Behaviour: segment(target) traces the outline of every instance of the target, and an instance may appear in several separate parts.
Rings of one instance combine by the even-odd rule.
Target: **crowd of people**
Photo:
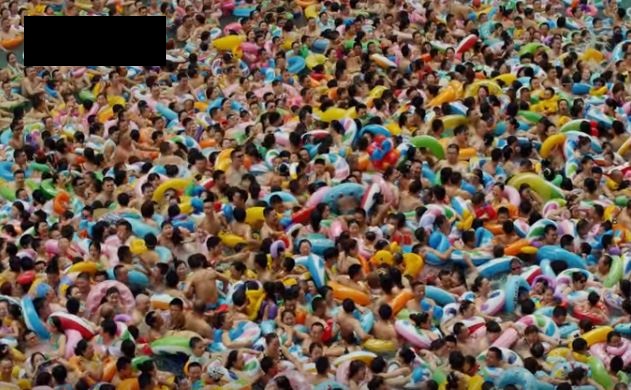
[[[8,64],[0,70],[0,389],[285,389],[627,389],[631,379],[631,78],[631,17],[619,2],[608,0],[441,1],[391,0],[316,1],[154,0],[14,0],[0,3],[0,49]],[[16,53],[23,44],[25,16],[166,16],[166,65],[104,67],[24,66]]]

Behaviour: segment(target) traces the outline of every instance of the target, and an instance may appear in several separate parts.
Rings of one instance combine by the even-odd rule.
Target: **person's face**
[[[295,316],[294,314],[290,312],[286,312],[283,316],[283,322],[287,325],[291,326],[295,325]]]
[[[90,343],[89,342],[86,350],[84,354],[86,358],[91,359],[94,355],[94,346]]]
[[[5,318],[7,315],[8,317],[8,306],[7,302],[0,302],[0,318]]]
[[[104,191],[110,193],[114,191],[114,182],[112,181],[106,181],[103,186]]]
[[[78,288],[79,290],[84,291],[85,291],[85,289],[89,287],[89,281],[83,278],[77,278],[75,282],[75,284]]]
[[[495,352],[488,352],[486,356],[486,362],[488,366],[493,367],[497,366],[500,362]]]
[[[302,242],[300,245],[299,251],[301,255],[306,256],[307,254],[308,256],[311,251],[311,245],[307,242]]]
[[[33,367],[37,367],[42,364],[46,360],[45,357],[40,354],[36,354],[33,358]]]
[[[609,341],[609,345],[613,347],[617,347],[621,346],[622,342],[622,341],[621,337],[616,335],[612,337],[610,343]]]
[[[205,351],[205,347],[204,343],[199,342],[193,347],[192,351],[195,356],[202,356]]]
[[[214,211],[214,206],[212,202],[205,202],[203,208],[205,215],[209,216],[213,215]]]
[[[549,243],[557,242],[556,241],[558,237],[558,234],[555,228],[552,230],[548,231],[545,236],[546,241]]]
[[[119,269],[117,279],[118,280],[122,282],[127,282],[128,280],[128,270],[124,268],[120,268],[122,269]],[[119,297],[120,299],[120,296]]]
[[[514,274],[520,274],[522,270],[522,268],[521,264],[517,262],[513,262],[511,265],[511,273]]]
[[[188,270],[188,269],[184,263],[180,263],[176,269],[176,272],[180,280],[184,280],[186,277]]]
[[[117,226],[117,231],[116,233],[118,237],[122,242],[126,241],[130,234],[130,232],[128,231],[126,226],[124,226],[120,225],[122,226]]]
[[[0,372],[3,377],[11,377],[13,368],[13,363],[11,360],[7,359],[3,359],[0,363]]]
[[[583,277],[578,280],[573,282],[573,285],[575,289],[580,290],[584,288],[586,284],[586,278]]]
[[[182,314],[182,310],[179,306],[175,305],[170,305],[169,307],[169,311],[171,315],[172,318],[177,318]]]
[[[366,376],[366,367],[361,367],[355,376],[356,380],[359,381],[363,381]]]
[[[195,382],[201,379],[201,373],[202,375],[201,367],[197,366],[193,366],[195,367],[190,367],[188,371],[191,382]]]
[[[173,235],[173,226],[169,224],[165,224],[162,230],[163,235],[168,238],[171,238]]]
[[[320,357],[324,356],[323,355],[323,349],[318,346],[318,347],[313,348],[313,349],[310,356],[312,360],[313,361],[314,361]]]
[[[457,162],[458,156],[458,151],[454,148],[448,148],[447,153],[447,158],[449,162],[449,163],[454,164]]]
[[[321,325],[315,325],[311,327],[311,335],[310,333],[311,338],[315,341],[321,341],[322,339],[323,333],[323,329]]]
[[[353,223],[349,225],[349,231],[352,236],[355,236],[359,234],[360,227],[359,226],[357,223]]]
[[[474,316],[476,309],[474,305],[470,305],[463,313],[464,318],[468,318]],[[465,332],[463,331],[463,333],[467,333]]]
[[[120,302],[120,294],[116,292],[117,293],[111,293],[107,298],[108,303],[109,303],[116,307]]]
[[[422,300],[425,296],[425,285],[418,285],[414,287],[414,294],[415,300]]]
[[[30,333],[25,336],[25,341],[28,347],[34,347],[38,344],[38,340],[37,336],[33,333]]]

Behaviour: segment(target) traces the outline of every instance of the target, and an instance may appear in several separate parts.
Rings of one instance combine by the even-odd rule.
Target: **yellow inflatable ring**
[[[403,255],[403,263],[405,267],[404,270],[404,276],[410,275],[414,278],[418,275],[423,268],[424,264],[424,259],[419,255],[415,253],[407,253]]]
[[[264,220],[264,214],[263,216],[264,207],[249,207],[246,211],[246,216],[245,223],[246,223],[251,226],[259,222],[263,222]]]
[[[559,133],[550,136],[546,138],[542,145],[541,144],[540,154],[543,158],[547,158],[555,147],[562,145],[565,142],[566,136],[564,133]]]
[[[88,261],[82,261],[74,264],[69,267],[65,272],[66,274],[70,273],[81,272],[86,272],[91,274],[95,273],[98,269],[98,264],[94,262]],[[144,240],[143,243],[144,245]]]
[[[320,54],[316,54],[314,53],[306,57],[305,62],[306,66],[310,69],[312,69],[318,65],[322,65],[326,63],[328,58],[324,55]]]
[[[601,326],[585,333],[580,337],[584,339],[590,347],[591,345],[607,341],[607,335],[615,329],[609,326]]]
[[[370,55],[370,59],[378,65],[379,67],[387,69],[388,68],[395,68],[397,67],[396,63],[395,63],[385,56],[380,54],[374,54]]]
[[[212,43],[215,48],[219,50],[227,51],[231,51],[238,47],[241,43],[245,41],[245,36],[241,35],[231,35],[225,36],[214,40]]]
[[[142,254],[148,251],[144,240],[139,238],[133,238],[130,244],[130,249],[133,255],[138,255]]]
[[[155,190],[153,195],[152,200],[157,202],[161,201],[166,191],[173,189],[179,191],[177,192],[182,192],[185,188],[191,184],[191,179],[173,178],[166,181],[159,185],[157,189]]]
[[[246,242],[244,238],[235,234],[229,233],[219,233],[219,237],[224,245],[229,246],[227,247],[234,248],[236,245],[241,244],[245,244]]]
[[[379,354],[385,354],[392,353],[396,351],[398,347],[396,342],[391,340],[385,340],[377,339],[373,338],[366,341],[362,346],[368,351],[373,352]]]

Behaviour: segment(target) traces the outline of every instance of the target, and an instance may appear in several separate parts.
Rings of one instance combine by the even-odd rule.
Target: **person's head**
[[[173,298],[169,303],[169,311],[171,315],[172,319],[174,317],[178,317],[182,315],[184,309],[184,305],[182,300],[179,298]]]
[[[464,367],[465,359],[464,354],[463,356],[462,352],[455,350],[457,351],[451,351],[448,358],[449,364],[452,370],[458,371],[462,371]]]
[[[116,362],[116,367],[119,377],[122,379],[128,378],[132,376],[132,368],[131,361],[129,358],[125,357],[120,357]]]
[[[324,329],[325,331],[323,324],[319,322],[315,322],[315,323],[311,325],[310,332],[310,337],[315,341],[321,341],[324,334]]]
[[[619,347],[622,343],[622,339],[620,333],[615,331],[612,331],[607,334],[607,344],[614,347]]]
[[[453,333],[457,340],[459,341],[466,342],[466,341],[469,337],[469,331],[467,327],[464,323],[460,322],[458,322],[454,324],[453,329]]]
[[[476,311],[475,303],[469,300],[465,300],[461,302],[459,309],[460,314],[465,318],[469,318],[473,316]]]
[[[572,282],[574,289],[580,290],[584,289],[587,281],[587,278],[583,272],[580,271],[576,271],[572,273]]]
[[[565,307],[561,306],[556,306],[553,310],[552,317],[553,321],[558,325],[560,325],[564,324],[567,318],[567,310]]]
[[[205,351],[205,344],[201,338],[197,337],[192,337],[189,342],[189,345],[191,349],[193,355],[198,357],[203,355]]]
[[[66,381],[68,374],[66,367],[60,364],[53,367],[51,373],[57,385],[62,385],[66,383]]]
[[[13,362],[9,356],[8,355],[5,357],[1,359],[3,360],[0,360],[0,377],[4,377],[11,378],[14,365]]]
[[[387,304],[383,304],[379,307],[378,311],[379,315],[382,320],[387,320],[391,319],[393,312],[391,306]]]
[[[571,348],[573,352],[582,353],[586,353],[588,349],[588,345],[586,340],[580,337],[573,339],[571,344]]]
[[[544,231],[544,242],[548,245],[555,245],[557,241],[558,237],[558,232],[557,227],[551,224],[545,226]]]
[[[490,347],[487,352],[485,361],[486,361],[487,366],[492,367],[496,367],[500,365],[502,361],[503,355],[502,357],[502,352],[499,348],[495,347]]]
[[[366,375],[366,363],[360,360],[353,360],[349,367],[348,375],[348,379],[357,382],[362,382]]]

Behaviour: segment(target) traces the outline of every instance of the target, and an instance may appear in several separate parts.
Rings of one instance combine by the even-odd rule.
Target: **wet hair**
[[[573,340],[571,344],[571,347],[574,352],[581,352],[585,351],[588,347],[586,340],[580,337],[578,337]]]

